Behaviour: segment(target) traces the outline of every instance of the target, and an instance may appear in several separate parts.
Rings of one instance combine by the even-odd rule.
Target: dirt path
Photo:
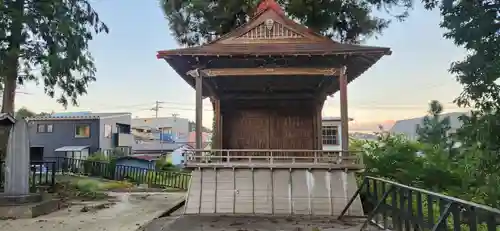
[[[12,230],[35,231],[45,230],[58,231],[77,231],[81,230],[90,231],[134,231],[160,215],[180,201],[184,197],[185,193],[112,193],[111,196],[115,196],[118,199],[114,205],[97,211],[81,212],[84,205],[74,205],[67,209],[61,210],[51,214],[31,219],[24,219],[0,221],[0,230],[4,230],[8,231]]]
[[[172,216],[157,219],[146,226],[144,231],[218,231],[222,230],[227,231],[359,231],[360,229],[362,220],[358,219],[352,219],[345,221],[339,221],[331,217],[315,217],[303,216],[285,217],[263,216],[227,216],[215,215],[211,216],[205,215],[186,215],[172,214]]]

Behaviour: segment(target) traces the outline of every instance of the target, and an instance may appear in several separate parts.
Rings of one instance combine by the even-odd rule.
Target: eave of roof
[[[391,55],[391,48],[348,44],[342,44],[334,41],[327,37],[314,32],[308,28],[293,21],[280,12],[275,9],[277,4],[272,0],[262,0],[256,15],[245,24],[209,43],[199,46],[159,51],[157,52],[157,59],[165,59],[174,70],[189,84],[194,88],[194,79],[186,74],[187,72],[198,67],[198,62],[200,57],[216,58],[221,56],[232,57],[246,57],[273,56],[287,57],[302,56],[325,57],[340,56],[344,57],[345,61],[341,63],[332,63],[332,65],[343,65],[347,66],[347,72],[348,82],[350,82],[358,77],[385,55]],[[265,40],[250,42],[233,40],[267,22],[265,21],[272,18],[275,22],[287,27],[292,31],[305,37],[301,40],[297,40],[289,39],[286,41],[279,40],[270,42]],[[261,8],[263,2],[271,2],[271,4]],[[197,59],[194,63],[192,59]]]
[[[391,54],[390,48],[347,44],[329,43],[324,42],[322,43],[268,43],[246,44],[224,44],[202,45],[202,46],[159,51],[157,56],[160,58],[169,58],[173,56],[246,56],[257,56],[261,55],[266,56],[282,56],[315,55],[319,56],[336,55],[358,55],[376,53],[387,55]]]
[[[342,44],[332,40],[311,30],[303,25],[299,24],[285,16],[282,10],[274,0],[262,0],[257,7],[257,13],[246,23],[226,34],[206,44],[198,46],[168,50],[158,51],[157,58],[161,59],[173,56],[212,56],[251,55],[326,55],[341,54],[382,53],[387,56],[391,54],[390,48],[368,46],[349,44]],[[285,39],[286,41],[270,43],[264,39],[259,42],[253,43],[249,43],[245,41],[230,40],[241,36],[265,22],[268,19],[273,19],[277,22],[286,26],[295,32],[304,36],[304,40]],[[229,40],[229,43],[224,42]]]

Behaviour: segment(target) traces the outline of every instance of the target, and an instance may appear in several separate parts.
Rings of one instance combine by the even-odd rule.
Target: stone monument
[[[27,195],[29,192],[29,181],[30,165],[29,146],[29,142],[27,122],[23,119],[16,121],[10,132],[7,148],[5,165],[5,195]]]
[[[12,126],[10,130],[6,153],[5,165],[4,167],[5,175],[4,184],[5,182],[4,192],[0,194],[0,205],[4,204],[20,204],[40,201],[41,199],[40,194],[30,194],[29,190],[30,168],[29,140],[28,127],[27,121],[23,119],[15,121],[10,115],[0,114],[0,121],[3,126],[8,126],[9,121]]]

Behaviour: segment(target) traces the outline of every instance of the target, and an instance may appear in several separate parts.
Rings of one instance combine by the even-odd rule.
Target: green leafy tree
[[[452,63],[451,72],[456,75],[458,81],[464,87],[463,91],[456,101],[459,105],[472,106],[486,110],[498,109],[500,105],[500,88],[496,81],[500,76],[500,35],[499,31],[500,9],[498,0],[479,0],[471,1],[443,0],[440,2],[436,0],[425,0],[427,8],[431,8],[439,7],[442,17],[441,27],[447,30],[443,37],[453,40],[455,44],[466,49],[469,53],[464,60]]]
[[[365,141],[360,144],[357,142],[356,146],[361,148],[363,157],[363,161],[366,166],[366,174],[378,177],[383,177],[410,185],[417,185],[423,168],[423,159],[417,155],[422,148],[421,143],[411,141],[400,135],[394,135],[384,132],[382,133],[377,133],[378,137],[378,141]]]
[[[422,125],[418,124],[416,128],[416,131],[418,135],[418,140],[424,143],[427,143],[435,145],[446,145],[448,140],[448,133],[451,129],[450,122],[450,118],[441,116],[444,107],[437,101],[433,99],[429,105],[428,115],[423,118]]]
[[[429,0],[427,7],[432,8],[438,7],[443,17],[440,26],[446,30],[445,37],[452,40],[457,45],[467,50],[466,59],[452,63],[450,72],[456,76],[457,80],[463,87],[462,92],[455,101],[460,106],[471,106],[476,109],[471,115],[462,117],[463,126],[458,129],[456,139],[461,143],[460,158],[456,160],[462,166],[454,170],[461,173],[462,179],[466,179],[462,185],[462,190],[466,191],[465,195],[477,202],[496,207],[500,206],[500,194],[498,188],[500,181],[500,130],[500,87],[497,82],[500,75],[500,13],[500,1],[494,0],[459,1],[445,0],[441,1]],[[464,190],[465,187],[470,187],[470,190]]]
[[[92,39],[94,34],[101,32],[108,32],[107,26],[101,22],[98,15],[87,0],[54,0],[50,1],[20,0],[5,1],[1,0],[0,6],[0,75],[3,80],[2,85],[4,89],[3,96],[2,112],[14,114],[15,90],[18,84],[23,84],[28,81],[34,81],[38,83],[42,83],[46,94],[51,97],[55,97],[57,87],[61,90],[56,100],[64,106],[70,102],[76,105],[78,96],[86,93],[86,88],[89,83],[95,80],[95,67],[91,56],[88,50],[88,42]]]
[[[37,115],[36,113],[24,107],[23,107],[19,109],[18,109],[15,114],[15,118],[17,119],[21,119],[29,117],[32,117]]]
[[[48,1],[26,0],[14,0],[8,1],[0,0],[0,78],[1,82],[0,87],[3,91],[2,106],[1,112],[14,114],[15,91],[18,86],[30,81],[37,83],[42,83],[46,94],[51,97],[56,97],[56,89],[60,90],[56,101],[67,107],[69,101],[76,106],[78,97],[86,93],[86,88],[89,83],[95,80],[95,68],[93,60],[88,49],[88,42],[92,39],[94,34],[102,32],[108,32],[107,26],[101,22],[98,15],[87,0],[54,0]],[[0,160],[3,159],[9,134],[7,127],[2,127],[3,133],[0,137]]]
[[[413,5],[413,0],[368,0],[354,1],[332,0],[310,0],[306,1],[298,0],[276,0],[284,9],[289,17],[300,22],[315,31],[332,38],[345,42],[356,43],[363,39],[382,32],[391,23],[390,19],[377,17],[373,13],[373,9],[385,10],[397,19],[402,20],[408,16],[408,11]],[[180,44],[192,46],[204,43],[225,34],[247,22],[253,14],[260,0],[220,0],[216,1],[184,0],[161,0],[161,4],[174,36]]]

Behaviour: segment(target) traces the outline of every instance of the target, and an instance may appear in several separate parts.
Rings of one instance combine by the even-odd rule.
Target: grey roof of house
[[[151,141],[140,143],[134,143],[132,146],[132,150],[135,151],[150,151],[157,150],[172,151],[186,144],[181,143],[162,143],[157,140],[153,141]]]
[[[107,118],[114,117],[127,116],[131,116],[131,112],[118,112],[104,113],[80,112],[76,112],[74,113],[62,113],[60,114],[56,113],[52,115],[42,116],[38,116],[27,118],[27,120],[35,121],[40,120],[83,120],[94,119]]]
[[[391,133],[398,134],[402,134],[408,137],[409,138],[416,138],[417,136],[416,129],[417,125],[423,125],[423,121],[424,117],[417,117],[419,118],[414,118],[410,119],[400,120],[395,123],[390,130]],[[447,117],[451,118],[450,119],[450,123],[451,131],[453,131],[461,127],[461,123],[459,119],[459,117],[463,115],[468,114],[467,112],[453,112],[451,113],[446,113],[442,114],[442,118]]]

